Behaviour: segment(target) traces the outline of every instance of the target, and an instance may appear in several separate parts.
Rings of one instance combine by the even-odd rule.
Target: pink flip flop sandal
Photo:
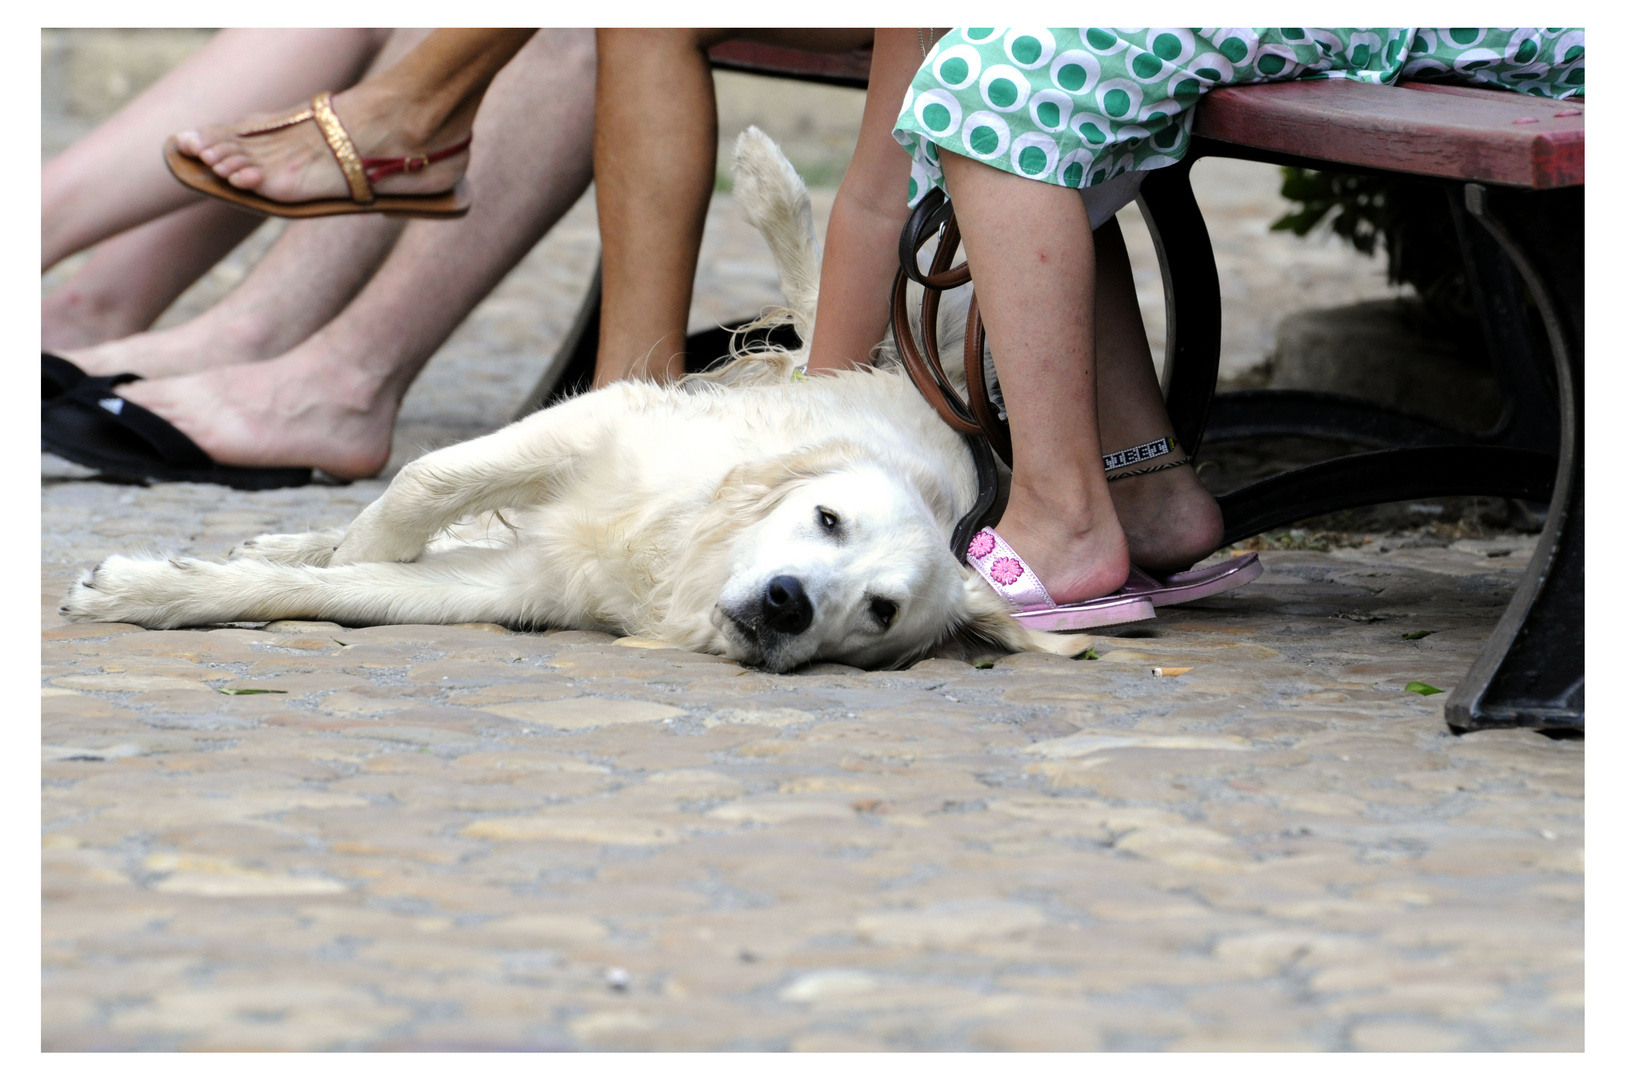
[[[967,553],[967,561],[1011,607],[1013,616],[1024,625],[1035,630],[1050,631],[1079,630],[1155,618],[1153,603],[1143,595],[1127,595],[1122,591],[1100,598],[1067,605],[1057,605],[1044,586],[1003,538],[990,528],[984,528],[971,539]]]
[[[1258,578],[1264,569],[1256,553],[1251,552],[1214,566],[1180,572],[1160,578],[1131,565],[1127,584],[1112,596],[1132,596],[1145,598],[1156,607],[1178,604],[1237,588]]]

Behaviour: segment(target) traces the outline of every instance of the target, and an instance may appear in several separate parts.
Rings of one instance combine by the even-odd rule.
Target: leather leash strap
[[[910,377],[921,394],[950,427],[965,436],[976,467],[979,493],[970,511],[957,523],[950,542],[956,558],[965,563],[969,542],[996,502],[998,475],[993,456],[996,451],[1009,466],[1011,455],[1009,430],[989,401],[983,361],[986,337],[975,298],[969,304],[965,341],[965,366],[968,402],[960,396],[941,367],[937,338],[937,318],[942,292],[971,282],[968,265],[949,266],[961,238],[951,205],[941,189],[932,189],[913,210],[900,237],[900,270],[895,280],[892,301],[892,327],[898,352]],[[907,284],[912,279],[924,288],[921,313],[921,342],[916,343],[909,318]],[[935,233],[940,238],[929,273],[920,272],[917,253]]]

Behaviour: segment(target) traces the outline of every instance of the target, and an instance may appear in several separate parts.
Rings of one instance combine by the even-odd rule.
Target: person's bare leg
[[[188,97],[207,93],[207,103],[244,104],[242,94],[262,93],[261,108],[309,86],[346,85],[358,77],[364,64],[392,52],[399,56],[422,36],[421,31],[342,30],[310,31],[225,31],[42,171],[43,233],[60,232],[61,217],[83,203],[68,196],[74,182],[140,149],[134,168],[123,164],[115,172],[138,182],[111,193],[104,185],[96,210],[104,220],[79,224],[99,230],[109,212],[119,212],[126,195],[140,202],[156,180],[164,198],[191,199],[157,162],[154,150],[178,121],[204,105]],[[213,200],[198,200],[99,242],[84,265],[43,297],[41,305],[42,347],[58,351],[81,349],[145,331],[174,300],[259,224],[262,219]]]
[[[292,222],[236,289],[200,316],[160,332],[121,335],[91,348],[62,344],[56,350],[92,374],[135,373],[150,377],[181,374],[279,355],[323,326],[359,291],[383,259],[404,225],[400,220],[367,215],[346,219],[322,219]],[[202,264],[194,249],[208,249],[222,239],[214,229],[201,228],[195,236],[185,232],[185,219],[192,215],[223,215],[255,224],[263,220],[211,199],[100,244],[84,268],[45,298],[48,311],[59,293],[76,300],[84,287],[86,303],[129,309],[133,295],[149,305],[148,324],[191,282],[175,277],[177,264],[190,260],[199,274],[218,258]],[[403,57],[428,34],[427,30],[395,29],[374,60],[375,70]],[[155,286],[146,281],[171,277]]]
[[[820,276],[818,316],[808,354],[808,372],[844,370],[867,362],[889,327],[891,286],[898,270],[898,239],[909,214],[908,193],[911,157],[891,135],[907,89],[919,66],[921,37],[911,29],[876,29],[869,84],[857,144],[831,209]]]
[[[42,269],[48,269],[66,256],[187,205],[199,198],[171,178],[158,151],[167,135],[183,127],[220,120],[354,82],[381,48],[388,31],[343,29],[228,30],[224,30],[91,133],[45,164],[41,172]]]
[[[46,293],[41,302],[41,346],[48,350],[83,348],[140,332],[152,324],[174,300],[260,224],[261,218],[212,201],[182,208],[100,243],[76,272]]]
[[[1174,434],[1157,379],[1135,293],[1132,272],[1121,230],[1114,219],[1094,232],[1097,276],[1095,297],[1098,418],[1102,450],[1110,452]],[[1109,487],[1116,513],[1127,537],[1131,558],[1138,567],[1155,572],[1182,570],[1214,551],[1223,536],[1223,521],[1218,504],[1197,478],[1195,468],[1183,466],[1110,481]],[[1184,456],[1188,448],[1179,448],[1173,456]]]
[[[1097,427],[1097,382],[1094,315],[1095,247],[1086,210],[1076,191],[1026,180],[944,150],[940,155],[946,184],[954,203],[1009,416],[1013,449],[1012,491],[998,530],[1027,562],[1058,604],[1103,596],[1123,585],[1129,569],[1129,549],[1106,482]]]
[[[897,238],[907,214],[908,156],[890,135],[906,89],[920,63],[916,31],[876,30],[870,87],[857,148],[832,209],[821,276],[819,313],[809,352],[809,372],[842,370],[864,362],[887,330],[890,286],[897,269]],[[1113,221],[1095,233],[1095,349],[1100,440],[1109,450],[1132,446],[1172,433],[1147,344],[1122,233]],[[1135,564],[1154,571],[1180,570],[1213,551],[1223,531],[1218,506],[1187,467],[1113,481],[1108,488]],[[1008,402],[1012,393],[1003,356],[1000,371]],[[977,288],[985,295],[982,273]]]
[[[604,265],[602,312],[594,386],[629,377],[670,380],[683,374],[686,333],[705,215],[715,181],[717,132],[715,90],[705,49],[733,36],[821,51],[843,51],[867,44],[872,31],[829,29],[812,30],[618,29],[598,31],[599,65],[594,147],[595,183]]]
[[[162,330],[139,333],[88,348],[56,350],[90,374],[134,373],[151,378],[186,374],[281,356],[336,317],[367,283],[401,233],[406,222],[377,215],[292,221],[236,288],[194,319]]]
[[[311,465],[343,478],[375,475],[388,461],[394,420],[402,397],[421,367],[462,320],[584,192],[591,178],[593,40],[589,30],[540,31],[495,80],[478,117],[470,175],[483,194],[465,218],[451,221],[413,220],[372,281],[338,317],[285,355],[269,360],[192,375],[130,383],[119,391],[171,421],[220,462],[245,465]]]
[[[362,157],[406,157],[432,154],[458,144],[470,131],[481,100],[492,80],[526,42],[535,30],[442,28],[435,30],[399,61],[333,97],[333,107]],[[350,188],[315,123],[302,123],[261,135],[238,136],[244,128],[280,117],[287,112],[257,116],[177,133],[179,150],[201,160],[232,185],[284,203],[348,196]],[[424,194],[450,190],[467,170],[469,158],[466,150],[416,170],[395,173],[374,183],[374,191],[389,194]]]
[[[715,176],[717,133],[715,91],[705,49],[723,37],[725,32],[689,29],[599,29],[597,35],[598,58],[594,147],[595,193],[603,255],[603,289],[595,387],[630,376],[666,381],[683,375],[686,332],[702,231]]]

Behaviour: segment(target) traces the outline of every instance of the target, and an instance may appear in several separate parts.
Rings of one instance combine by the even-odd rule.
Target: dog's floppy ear
[[[975,652],[978,646],[992,646],[1007,652],[1045,652],[1068,657],[1079,657],[1093,645],[1095,639],[1085,634],[1059,634],[1030,630],[1011,616],[1004,601],[974,572],[961,567],[965,618],[952,635],[959,648],[951,651]]]

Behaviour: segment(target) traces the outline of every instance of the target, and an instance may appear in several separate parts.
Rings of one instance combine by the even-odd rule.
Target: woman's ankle
[[[1224,520],[1217,502],[1196,477],[1194,468],[1188,465],[1159,472],[1135,476],[1112,482],[1110,488],[1115,510],[1126,536],[1131,557],[1137,566],[1152,572],[1164,573],[1183,570],[1215,551],[1224,535]]]
[[[404,81],[400,87],[365,83],[335,96],[335,108],[348,123],[347,112],[358,127],[373,126],[387,131],[392,139],[408,149],[420,151],[441,149],[440,143],[458,140],[470,129],[480,101],[436,87],[422,87]],[[458,137],[450,140],[440,137],[450,129]]]

